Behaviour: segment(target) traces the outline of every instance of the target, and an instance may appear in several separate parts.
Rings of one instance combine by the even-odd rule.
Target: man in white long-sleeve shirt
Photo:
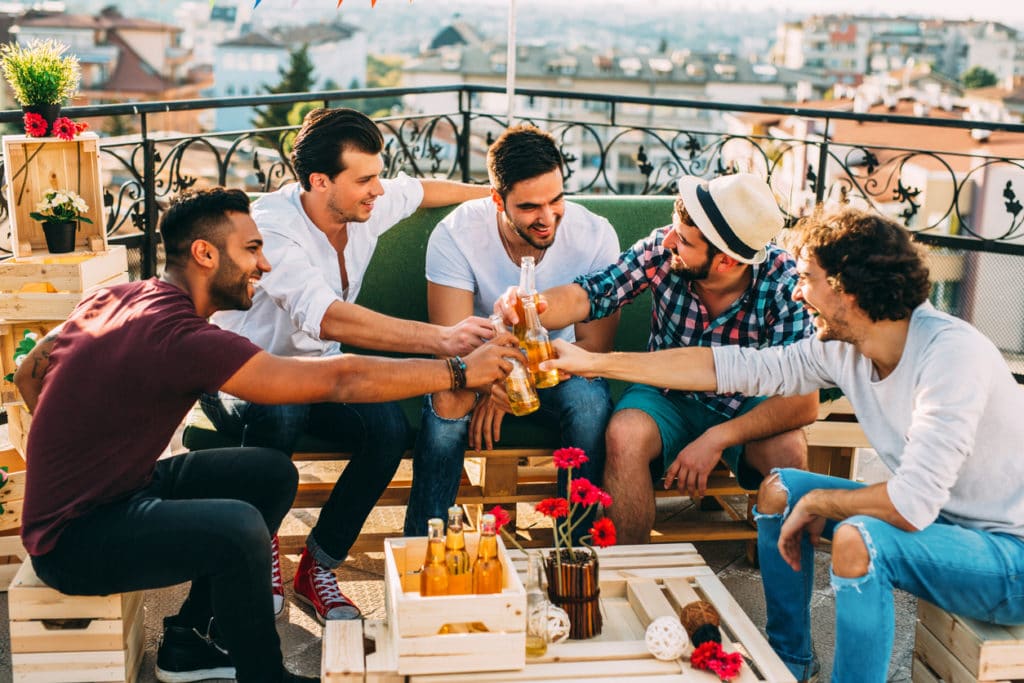
[[[935,310],[928,302],[928,270],[902,227],[876,214],[847,209],[805,219],[797,229],[799,285],[794,294],[813,314],[817,337],[788,346],[757,350],[731,346],[666,350],[651,354],[592,354],[558,344],[560,358],[549,365],[586,376],[606,376],[679,389],[737,391],[754,395],[801,394],[816,388],[838,387],[849,397],[861,425],[893,477],[875,486],[794,470],[778,470],[761,485],[757,506],[760,560],[768,613],[767,633],[772,646],[798,679],[807,679],[817,671],[811,641],[809,604],[813,574],[813,545],[820,537],[832,538],[832,584],[836,594],[836,642],[833,675],[835,681],[885,681],[894,634],[893,588],[899,588],[957,614],[1003,624],[1024,624],[1024,419],[1024,391],[1017,385],[998,349],[970,324]]]

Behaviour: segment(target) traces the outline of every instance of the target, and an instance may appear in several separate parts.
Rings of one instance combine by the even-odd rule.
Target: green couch
[[[452,208],[447,207],[436,209],[421,209],[382,236],[365,277],[357,303],[394,317],[427,321],[425,265],[425,253],[430,232]],[[669,224],[674,198],[666,196],[581,196],[570,199],[609,219],[618,234],[620,247],[626,248],[658,227]],[[648,292],[623,309],[615,342],[616,350],[645,351],[650,327],[651,305]],[[500,445],[507,448],[555,448],[558,444],[558,432],[529,418],[504,420]],[[237,445],[237,441],[213,431],[199,419],[186,427],[183,439],[186,447],[192,450]],[[309,435],[300,440],[296,452],[329,452],[337,448]],[[415,431],[419,424],[422,398],[414,398],[401,402]],[[615,396],[621,393],[622,385],[612,385]],[[354,352],[364,352],[357,349],[345,349]]]

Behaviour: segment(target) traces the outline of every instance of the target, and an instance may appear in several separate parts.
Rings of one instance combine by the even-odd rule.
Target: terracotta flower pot
[[[62,105],[58,104],[45,104],[43,105],[27,105],[22,107],[23,113],[35,113],[41,116],[45,120],[47,125],[45,135],[50,136],[52,133],[53,122],[60,116]]]
[[[75,249],[76,235],[78,225],[77,221],[48,221],[43,223],[43,229],[46,241],[48,251],[52,253],[64,253],[71,252]]]
[[[582,639],[591,638],[601,633],[603,624],[600,602],[599,571],[598,556],[591,550],[574,549],[570,551],[552,551],[545,559],[545,568],[548,580],[548,593],[550,601],[568,613],[571,625],[569,639]],[[560,562],[556,561],[555,552],[561,552]]]

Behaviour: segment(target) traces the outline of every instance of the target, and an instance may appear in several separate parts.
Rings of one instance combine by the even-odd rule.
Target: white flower
[[[80,213],[84,213],[88,212],[89,208],[85,201],[79,197],[75,197],[72,202],[74,208]]]

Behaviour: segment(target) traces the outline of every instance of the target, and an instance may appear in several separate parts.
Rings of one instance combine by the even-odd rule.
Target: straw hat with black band
[[[709,181],[695,176],[685,176],[678,181],[679,193],[690,216],[696,226],[711,244],[738,261],[748,264],[762,263],[767,257],[765,246],[784,228],[784,217],[767,182],[755,174],[739,173],[718,177]]]

